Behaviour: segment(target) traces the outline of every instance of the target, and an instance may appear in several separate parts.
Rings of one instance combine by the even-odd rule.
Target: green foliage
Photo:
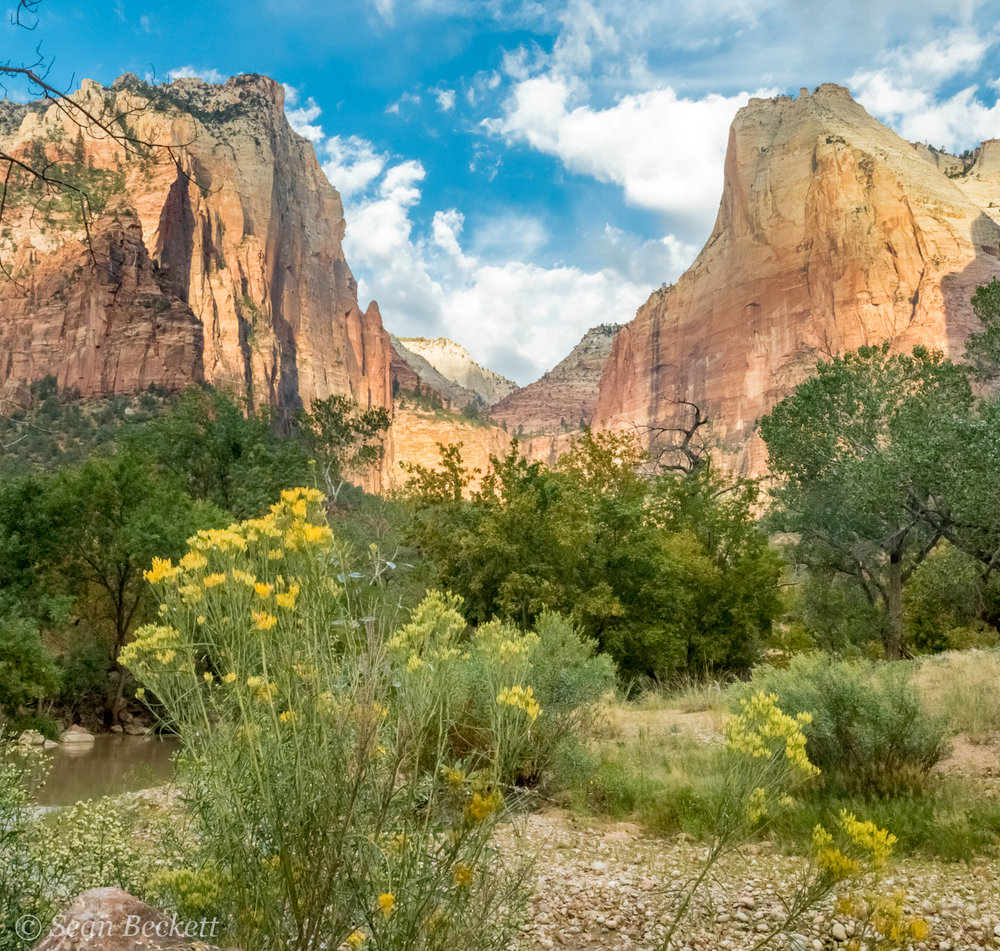
[[[915,649],[925,654],[996,643],[997,632],[995,627],[987,627],[981,619],[985,616],[996,617],[1000,614],[996,582],[984,579],[982,565],[975,559],[946,542],[935,550],[916,571],[907,589],[905,608],[905,618],[911,642]]]
[[[31,789],[42,776],[41,754],[12,746],[10,737],[0,733],[0,951],[26,951],[33,943],[18,937],[14,925],[24,915],[34,915],[45,921],[54,910],[54,897],[50,892],[51,879],[44,868],[38,865],[38,827],[31,814]]]
[[[77,604],[86,609],[97,629],[105,633],[110,645],[110,658],[113,663],[135,624],[143,619],[149,593],[141,572],[156,553],[178,554],[187,538],[199,527],[219,523],[224,517],[211,506],[196,502],[178,485],[149,468],[148,460],[136,451],[124,447],[110,457],[93,457],[76,467],[64,469],[53,476],[46,493],[44,510],[53,542],[49,570],[78,593]]]
[[[978,288],[972,299],[973,310],[982,325],[982,331],[971,335],[966,341],[964,358],[977,378],[984,381],[995,378],[1000,372],[1000,280],[994,278],[991,282]]]
[[[874,649],[879,649],[884,641],[885,611],[868,600],[863,589],[854,579],[829,569],[816,569],[801,573],[800,579],[790,590],[788,607],[791,620],[793,647],[818,650],[845,656],[867,656]]]
[[[929,715],[905,665],[883,665],[866,662],[837,661],[823,655],[801,656],[794,658],[787,669],[762,668],[755,673],[750,689],[774,693],[781,708],[811,713],[812,721],[804,727],[809,758],[821,769],[825,786],[872,795],[888,795],[925,786],[930,769],[947,753],[943,720]]]
[[[896,659],[906,654],[903,623],[903,587],[943,535],[938,491],[954,464],[955,435],[973,410],[972,390],[962,368],[919,346],[909,355],[890,353],[888,345],[866,347],[818,365],[816,376],[804,382],[760,422],[760,433],[768,448],[769,466],[780,481],[774,493],[773,527],[795,539],[790,545],[797,563],[854,579],[870,603],[879,605],[886,615],[884,649],[887,658]]]
[[[283,488],[308,481],[308,456],[298,443],[279,434],[268,412],[251,412],[243,401],[224,391],[198,387],[184,391],[169,412],[158,417],[133,438],[138,447],[174,476],[193,498],[210,502],[238,519],[263,512]]]
[[[463,464],[460,445],[441,447],[441,463],[436,471],[414,466],[407,490],[414,514],[410,536],[432,563],[439,584],[462,595],[465,618],[478,625],[498,616],[529,630],[545,611],[557,611],[571,618],[614,659],[625,676],[669,679],[681,672],[702,676],[720,670],[747,670],[760,655],[779,607],[777,595],[780,562],[753,516],[758,494],[754,483],[729,484],[705,467],[684,480],[667,475],[651,481],[638,474],[643,455],[631,436],[585,433],[554,469],[523,459],[515,441],[503,457],[495,457],[477,492],[469,492],[476,475]]]
[[[533,632],[525,633],[508,624],[493,621],[468,632],[460,597],[432,590],[415,609],[409,622],[400,628],[390,642],[390,649],[412,677],[421,676],[447,655],[454,675],[451,687],[452,701],[461,712],[449,742],[452,755],[468,763],[492,762],[496,778],[506,785],[533,785],[541,780],[552,759],[564,755],[563,746],[576,744],[589,734],[593,708],[614,686],[614,665],[606,655],[599,655],[566,618],[550,612],[540,616]],[[498,699],[506,691],[524,688],[528,694],[509,703]],[[514,722],[498,728],[498,711],[506,717],[509,712]],[[502,749],[496,744],[499,736],[507,737]]]
[[[391,420],[388,412],[383,406],[362,410],[355,400],[336,395],[320,400],[314,400],[308,413],[300,414],[300,424],[308,446],[319,467],[324,489],[332,501],[336,502],[343,485],[350,479],[361,481],[381,464],[384,454],[384,443]]]
[[[0,619],[0,714],[17,715],[24,706],[35,704],[56,692],[59,686],[59,671],[52,657],[43,645],[36,625],[29,620],[4,614]]]

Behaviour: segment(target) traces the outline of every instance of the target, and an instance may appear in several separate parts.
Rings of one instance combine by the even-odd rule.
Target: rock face
[[[466,395],[470,393],[485,406],[491,406],[518,388],[514,382],[491,370],[481,367],[461,345],[446,338],[427,339],[416,337],[396,338],[397,349],[423,379],[428,367],[446,382],[458,387],[455,400],[430,379],[424,380],[443,395],[462,406],[471,401]]]
[[[764,464],[761,444],[752,439],[758,418],[810,373],[819,358],[888,339],[900,351],[922,343],[958,356],[975,323],[969,300],[977,286],[1000,275],[1000,226],[988,215],[987,193],[996,201],[997,144],[986,143],[969,172],[952,178],[910,145],[869,115],[841,86],[825,85],[796,99],[753,100],[738,113],[731,127],[720,210],[712,234],[693,265],[672,287],[655,292],[618,336],[601,383],[594,425],[612,428],[679,421],[679,399],[696,403],[713,422],[713,438],[741,471],[761,472]]]
[[[33,951],[80,951],[99,948],[103,951],[164,951],[198,946],[205,951],[213,951],[207,942],[216,937],[218,922],[213,920],[182,922],[168,917],[125,892],[115,888],[91,889],[79,897],[62,916],[57,917],[48,935]]]
[[[0,286],[0,382],[34,380],[50,375],[85,395],[131,392],[153,383],[172,388],[201,380],[232,387],[256,404],[288,409],[333,394],[351,395],[364,406],[389,404],[392,351],[376,306],[362,313],[357,304],[356,285],[341,248],[345,225],[339,193],[326,181],[310,143],[292,131],[283,113],[283,87],[266,77],[245,75],[215,86],[188,79],[152,87],[127,74],[106,89],[87,80],[72,98],[93,116],[111,117],[137,145],[128,146],[85,119],[49,103],[0,104],[0,148],[16,156],[53,163],[65,181],[70,177],[90,196],[92,242],[85,241],[84,220],[69,190],[46,193],[25,179],[9,191],[0,240],[0,259],[10,263],[14,278]]]
[[[483,399],[478,392],[463,386],[439,372],[425,357],[405,346],[400,338],[390,334],[390,338],[394,353],[393,358],[392,381],[393,392],[422,390],[428,388],[432,389],[451,405],[461,409],[472,403],[484,403]],[[446,341],[456,347],[460,346]]]
[[[416,407],[397,406],[386,444],[386,453],[381,471],[379,489],[390,490],[404,485],[410,477],[403,468],[404,464],[417,464],[433,470],[438,468],[440,459],[439,445],[461,443],[462,458],[467,468],[479,469],[480,473],[469,487],[471,492],[480,486],[481,478],[490,467],[490,455],[500,456],[508,452],[511,436],[496,426],[471,422],[456,414],[429,412]]]
[[[490,411],[492,417],[507,424],[508,430],[515,432],[523,427],[524,434],[556,434],[575,430],[591,423],[597,403],[600,381],[621,325],[607,324],[590,329],[566,358],[537,381],[517,390],[494,405]]]

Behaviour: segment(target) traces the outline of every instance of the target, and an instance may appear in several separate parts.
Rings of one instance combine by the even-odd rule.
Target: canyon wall
[[[76,106],[56,103],[0,104],[0,148],[34,166],[50,164],[49,177],[71,182],[81,190],[48,188],[23,174],[14,176],[0,231],[0,256],[10,273],[0,286],[0,383],[56,376],[60,385],[87,396],[134,391],[153,383],[172,388],[203,380],[235,389],[256,406],[268,405],[287,411],[332,394],[352,396],[363,406],[389,405],[392,350],[376,306],[361,313],[356,285],[341,248],[345,227],[341,198],[325,177],[310,143],[292,131],[283,113],[283,87],[264,77],[246,74],[213,86],[189,78],[153,87],[128,74],[107,88],[86,80],[72,98]],[[81,213],[76,197],[87,194],[91,213]]]
[[[971,168],[914,147],[869,115],[842,86],[826,85],[795,98],[753,99],[737,115],[731,127],[720,210],[711,236],[691,267],[670,287],[656,291],[618,335],[601,381],[594,425],[602,429],[677,424],[684,409],[678,401],[695,402],[712,421],[712,442],[733,469],[756,473],[764,468],[763,448],[754,436],[758,419],[811,372],[818,360],[864,345],[888,340],[900,351],[922,343],[959,357],[965,337],[977,327],[969,301],[977,286],[1000,275],[1000,230],[989,203],[999,204],[998,142],[985,143]]]

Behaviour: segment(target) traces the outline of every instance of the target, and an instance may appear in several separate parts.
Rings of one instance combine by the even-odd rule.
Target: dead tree
[[[674,400],[673,405],[686,408],[683,412],[691,417],[689,422],[677,421],[672,425],[666,422],[634,427],[642,440],[648,443],[648,464],[651,474],[662,472],[675,472],[685,476],[694,472],[709,461],[709,448],[707,440],[707,428],[710,422],[697,404],[686,400]]]

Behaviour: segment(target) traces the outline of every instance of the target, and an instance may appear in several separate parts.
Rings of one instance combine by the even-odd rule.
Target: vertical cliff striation
[[[256,404],[287,410],[334,393],[352,396],[363,405],[389,405],[391,348],[376,306],[360,311],[356,285],[341,248],[345,227],[341,198],[324,176],[310,143],[292,131],[283,112],[283,87],[266,77],[245,74],[213,86],[189,78],[154,87],[126,74],[108,88],[86,80],[73,99],[90,111],[110,118],[136,144],[131,148],[54,103],[0,104],[0,144],[8,153],[53,164],[54,176],[74,181],[88,193],[94,215],[87,222],[66,190],[45,193],[24,176],[11,184],[0,235],[0,255],[14,276],[0,285],[0,381],[36,379],[50,375],[85,395],[132,391],[152,383],[175,387],[202,380],[235,388]]]
[[[745,471],[763,470],[761,447],[752,440],[758,418],[806,377],[820,358],[887,339],[899,350],[921,343],[958,355],[975,322],[969,299],[978,285],[1000,275],[1000,226],[988,215],[987,193],[996,201],[994,145],[987,142],[971,169],[930,159],[869,115],[842,86],[826,85],[793,99],[753,100],[738,113],[731,127],[721,203],[715,227],[695,262],[673,286],[654,293],[617,337],[601,383],[594,425],[613,428],[670,423],[678,418],[680,399],[695,403],[712,419],[715,443]]]

